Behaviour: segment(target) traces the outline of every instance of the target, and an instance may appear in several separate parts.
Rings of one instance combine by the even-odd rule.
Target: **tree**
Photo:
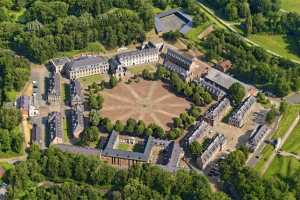
[[[90,108],[93,109],[98,110],[102,109],[103,101],[104,103],[104,98],[100,95],[93,94],[89,94],[88,101]]]
[[[153,134],[153,130],[149,127],[148,127],[144,130],[144,134],[147,136],[151,136]]]
[[[234,83],[229,89],[229,94],[231,101],[234,106],[238,106],[242,101],[244,98],[246,94],[246,92],[244,86],[237,82],[238,83]]]
[[[100,121],[100,117],[97,111],[96,110],[92,110],[89,115],[89,120],[92,126],[98,126]]]
[[[272,124],[274,121],[276,117],[277,113],[277,108],[276,110],[275,106],[272,106],[271,110],[267,113],[266,117],[266,121],[268,124]]]
[[[113,88],[117,85],[118,81],[116,77],[112,75],[110,78],[109,83],[111,88]]]
[[[84,144],[88,144],[92,142],[94,142],[98,139],[99,135],[99,131],[97,127],[95,126],[91,126],[84,130],[83,134],[81,135],[81,139]]]
[[[198,157],[203,152],[203,148],[201,144],[199,142],[195,141],[193,141],[189,146],[189,151],[192,156],[194,159]]]
[[[123,123],[119,120],[117,120],[115,124],[114,129],[118,132],[123,132],[124,128],[124,127]]]
[[[174,118],[173,119],[173,126],[176,128],[181,128],[183,126],[183,122],[182,122],[181,118],[176,117]]]
[[[12,108],[0,108],[0,128],[6,129],[10,130],[18,126],[21,122],[21,114],[19,110]]]
[[[288,109],[289,105],[287,101],[285,100],[283,101],[281,101],[280,104],[279,111],[281,114],[285,113]]]
[[[246,36],[249,36],[253,31],[253,29],[252,16],[250,15],[246,17],[245,26],[245,32]]]

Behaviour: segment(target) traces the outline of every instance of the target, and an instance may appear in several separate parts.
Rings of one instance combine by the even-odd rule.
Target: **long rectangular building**
[[[61,93],[61,89],[60,76],[58,73],[54,73],[49,79],[48,84],[47,98],[47,102],[50,104],[56,105],[60,104]]]
[[[250,136],[249,140],[247,144],[248,148],[252,151],[254,151],[258,145],[262,142],[267,134],[270,130],[267,125],[258,125],[252,132]]]
[[[228,98],[224,98],[223,100],[219,102],[205,113],[204,118],[211,126],[214,126],[214,123],[217,121],[221,120],[221,119],[230,106],[230,100]]]
[[[229,124],[230,124],[239,128],[243,126],[245,122],[245,120],[247,116],[250,112],[252,108],[256,102],[256,98],[252,96],[251,96],[245,100],[242,104],[239,109],[232,114],[229,119]]]
[[[158,62],[159,58],[159,52],[157,48],[145,48],[141,50],[137,50],[123,53],[117,55],[116,57],[119,63],[123,66],[127,68],[132,66],[146,64],[154,63]]]
[[[201,120],[201,121],[197,123],[197,127],[192,134],[188,139],[189,144],[190,144],[197,139],[201,137],[204,137],[204,133],[205,133],[209,125],[208,124],[208,123],[203,120]]]
[[[77,105],[76,107],[75,105],[71,111],[71,129],[73,137],[77,139],[79,138],[81,133],[83,132],[84,128],[84,113],[83,115],[84,108],[83,110],[83,105]]]
[[[219,151],[221,151],[226,142],[226,139],[224,135],[222,134],[218,134],[216,135],[215,135],[210,144],[207,148],[202,154],[202,155],[198,157],[197,162],[200,168],[203,169],[207,166],[212,159],[215,154]]]
[[[48,115],[48,131],[50,139],[50,143],[53,144],[58,144],[63,143],[63,134],[62,119],[61,114],[58,112],[53,112]]]
[[[75,79],[88,76],[99,74],[107,74],[109,71],[109,64],[107,59],[103,57],[99,56],[84,56],[79,58],[75,59],[70,62],[66,63],[64,71],[70,79]]]
[[[82,105],[83,103],[83,99],[84,101],[83,96],[82,89],[80,83],[80,81],[76,80],[71,80],[70,85],[70,104],[71,106]]]
[[[199,84],[206,90],[218,101],[222,99],[226,94],[226,92],[214,84],[211,83],[202,78],[200,78],[194,82],[197,82]]]

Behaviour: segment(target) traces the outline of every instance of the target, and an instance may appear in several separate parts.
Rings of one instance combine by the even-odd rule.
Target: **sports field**
[[[291,39],[288,38],[283,35],[260,34],[254,34],[249,37],[250,40],[256,43],[262,47],[275,53],[278,54],[278,55],[288,59],[292,59],[298,61],[300,61],[300,57],[297,55],[296,54],[294,49],[299,47],[293,46],[294,42],[290,41]]]
[[[290,157],[276,156],[275,158],[266,172],[265,176],[268,177],[274,176],[276,175],[280,175],[283,177],[291,176],[295,171],[300,169],[300,161],[294,158]]]
[[[281,6],[283,10],[292,12],[296,12],[300,14],[300,0],[282,0],[281,2]]]

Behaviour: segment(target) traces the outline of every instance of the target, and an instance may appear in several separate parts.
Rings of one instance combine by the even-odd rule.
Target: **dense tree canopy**
[[[99,199],[141,199],[145,200],[152,199],[203,200],[201,199],[213,200],[230,200],[224,193],[212,191],[206,178],[193,172],[183,171],[179,171],[173,174],[158,167],[147,165],[135,165],[127,170],[118,170],[106,165],[96,158],[90,156],[88,157],[64,153],[51,147],[42,153],[34,145],[29,152],[29,159],[23,162],[17,163],[13,169],[8,174],[7,179],[9,183],[9,199],[59,199],[63,200],[88,199],[92,200]],[[44,184],[46,180],[51,180],[51,184]]]

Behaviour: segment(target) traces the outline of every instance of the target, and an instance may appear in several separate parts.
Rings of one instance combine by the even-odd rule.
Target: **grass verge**
[[[286,11],[292,12],[296,12],[296,13],[300,14],[300,1],[298,0],[284,0],[281,4],[282,9]]]
[[[150,71],[151,72],[155,71],[156,70],[155,66],[151,65],[140,65],[142,66],[138,66],[130,67],[128,70],[129,72],[135,75],[137,74],[141,74],[143,71],[144,70],[146,69]]]
[[[270,177],[278,175],[283,177],[287,177],[293,175],[296,171],[300,169],[300,161],[292,157],[286,157],[277,155],[272,162],[265,175],[266,177]]]
[[[300,154],[300,123],[298,123],[298,124],[293,131],[289,137],[284,144],[282,148],[285,151],[296,154]]]

